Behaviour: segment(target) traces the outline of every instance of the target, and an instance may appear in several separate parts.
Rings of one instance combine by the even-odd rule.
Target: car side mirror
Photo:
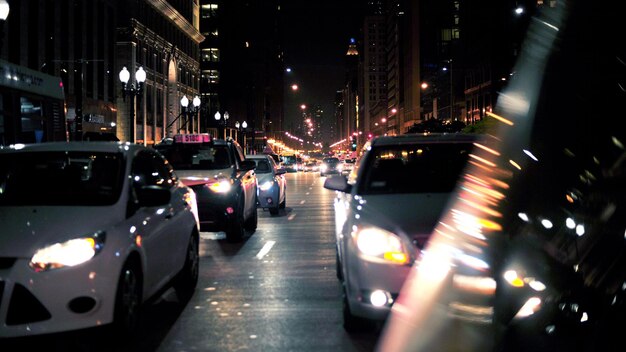
[[[352,185],[347,183],[347,178],[343,175],[334,175],[325,179],[324,188],[337,191],[348,193],[352,191]]]
[[[256,164],[255,161],[251,160],[245,160],[241,162],[239,166],[239,170],[244,171],[254,170],[256,168]]]
[[[277,170],[275,174],[277,175],[281,175],[286,173],[286,170],[282,168],[281,168],[277,169]]]
[[[156,186],[143,186],[137,190],[138,205],[141,207],[149,207],[160,206],[165,205],[169,203],[171,199],[171,195],[170,190],[162,187]]]

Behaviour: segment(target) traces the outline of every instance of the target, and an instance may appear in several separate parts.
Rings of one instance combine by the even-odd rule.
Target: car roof
[[[460,133],[414,133],[394,136],[382,136],[374,138],[371,142],[371,146],[387,146],[403,144],[422,143],[444,143],[467,142],[473,142],[485,138],[485,136],[476,134]]]
[[[148,149],[142,145],[123,142],[109,142],[105,141],[101,142],[89,141],[91,142],[70,141],[72,142],[48,142],[32,144],[18,144],[0,148],[0,153],[31,152],[64,151],[80,151],[103,152],[115,153],[120,152],[125,153],[140,149]]]

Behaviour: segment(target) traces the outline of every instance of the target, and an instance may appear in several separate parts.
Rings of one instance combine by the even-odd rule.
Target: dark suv
[[[241,146],[232,139],[223,140],[219,139],[213,139],[209,134],[187,134],[174,136],[171,142],[157,145],[156,149],[162,153],[173,166],[178,177],[195,191],[196,195],[201,231],[225,231],[228,239],[234,241],[241,240],[245,233],[245,229],[253,231],[257,228],[257,209],[256,205],[257,183],[254,169],[256,165],[254,161],[246,160]]]
[[[324,176],[330,174],[340,174],[341,172],[341,162],[338,158],[334,157],[330,157],[328,158],[324,158],[320,166],[320,176]]]

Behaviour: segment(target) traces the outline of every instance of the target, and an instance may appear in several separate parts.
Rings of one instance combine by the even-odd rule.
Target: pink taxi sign
[[[211,142],[211,135],[209,134],[204,133],[202,134],[179,134],[174,136],[174,142],[177,143],[207,143]]]

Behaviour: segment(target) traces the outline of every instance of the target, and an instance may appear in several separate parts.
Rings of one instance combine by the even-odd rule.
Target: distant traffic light
[[[358,137],[354,136],[349,137],[351,138],[351,151],[356,151],[357,149],[357,138]]]

